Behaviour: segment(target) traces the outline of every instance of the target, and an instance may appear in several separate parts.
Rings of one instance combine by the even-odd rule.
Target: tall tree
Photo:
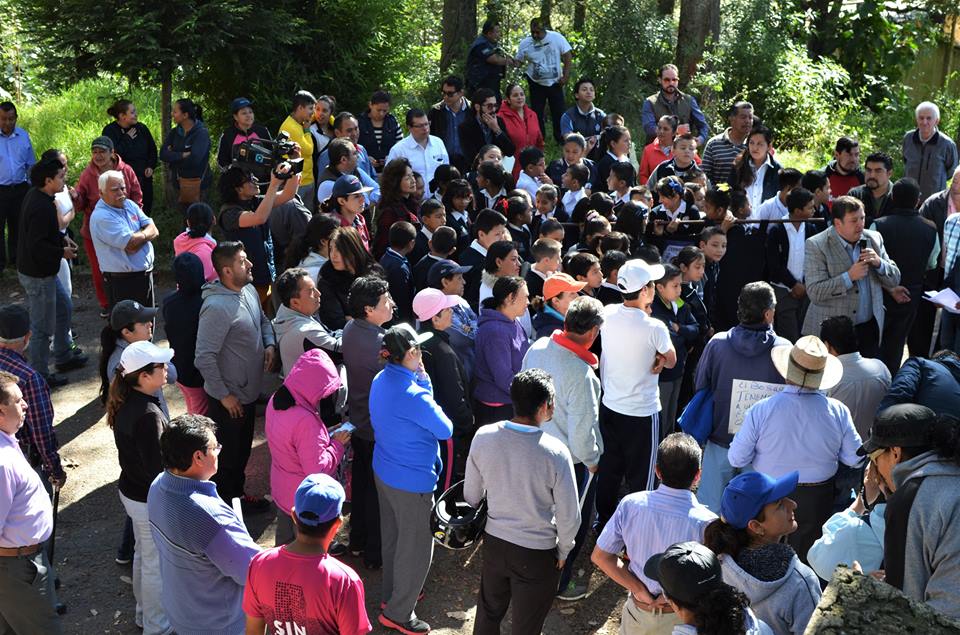
[[[441,54],[439,67],[441,76],[454,72],[462,75],[464,63],[469,45],[478,33],[477,22],[477,0],[444,0],[441,24],[442,31]]]
[[[702,59],[708,40],[715,41],[719,36],[720,0],[681,0],[681,4],[676,53],[676,63],[679,69],[682,80],[685,84],[696,74],[697,66]]]
[[[577,32],[583,32],[585,27],[586,19],[586,0],[574,0],[573,30]]]

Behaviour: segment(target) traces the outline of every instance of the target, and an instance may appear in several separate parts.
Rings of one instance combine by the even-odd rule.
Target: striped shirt
[[[45,472],[48,476],[63,477],[64,473],[58,451],[58,443],[53,428],[54,412],[47,383],[38,372],[29,366],[24,356],[8,348],[0,348],[0,370],[11,374],[17,377],[27,406],[25,425],[17,432],[17,437],[23,447],[28,460],[34,452],[39,456]]]
[[[729,134],[731,129],[727,128],[724,132],[715,136],[708,141],[704,149],[701,167],[712,185],[726,183],[733,171],[734,161],[739,153],[746,150],[746,143],[738,144],[731,141]]]
[[[946,219],[943,231],[945,280],[949,281],[953,268],[959,265],[958,258],[960,255],[960,214],[953,214]]]
[[[657,596],[661,591],[660,584],[643,575],[643,567],[649,557],[662,552],[675,543],[689,541],[702,542],[705,527],[718,517],[698,501],[694,493],[688,490],[670,488],[662,484],[654,490],[633,493],[622,499],[614,514],[604,528],[596,543],[599,548],[607,553],[618,554],[625,548],[630,560],[628,568],[646,587],[651,595]]]

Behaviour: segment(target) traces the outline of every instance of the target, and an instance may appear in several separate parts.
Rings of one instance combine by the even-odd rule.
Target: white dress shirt
[[[450,163],[446,148],[441,139],[432,135],[429,136],[425,147],[416,142],[410,134],[392,147],[386,159],[386,163],[397,158],[406,158],[410,163],[413,170],[422,176],[425,184],[429,184],[433,180],[435,171],[438,166]],[[430,197],[429,186],[424,191],[424,198]]]

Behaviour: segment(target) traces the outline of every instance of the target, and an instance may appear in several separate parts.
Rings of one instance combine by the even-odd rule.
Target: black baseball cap
[[[685,605],[695,606],[705,594],[723,584],[721,565],[715,553],[700,543],[694,542],[685,542],[672,545],[664,552],[650,557],[645,564],[643,570],[644,575],[660,584],[667,596]]]
[[[110,316],[110,327],[116,331],[119,331],[126,326],[135,323],[143,323],[152,321],[158,312],[156,308],[148,308],[133,300],[122,300],[115,305],[112,310]]]
[[[925,447],[929,445],[938,419],[937,414],[929,408],[918,404],[906,403],[888,407],[879,413],[870,432],[870,436],[857,451],[858,456],[868,456],[877,450],[892,447]]]
[[[392,327],[385,332],[382,341],[382,349],[386,351],[390,357],[401,358],[411,349],[419,346],[431,338],[433,333],[428,331],[419,335],[409,324],[401,323]]]
[[[429,269],[427,278],[428,286],[435,288],[441,288],[441,279],[456,274],[465,274],[471,270],[473,266],[462,266],[452,260],[446,259],[442,259],[434,263]]]
[[[0,338],[7,340],[16,340],[26,336],[30,329],[30,322],[29,315],[26,309],[20,305],[11,304],[0,307]]]

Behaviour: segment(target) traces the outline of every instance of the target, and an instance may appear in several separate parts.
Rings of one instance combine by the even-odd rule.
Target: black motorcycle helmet
[[[487,517],[487,507],[486,500],[481,501],[477,508],[473,508],[463,500],[464,481],[459,481],[444,492],[438,499],[431,512],[431,531],[434,539],[439,545],[452,550],[460,550],[468,548],[478,541],[484,529]]]

